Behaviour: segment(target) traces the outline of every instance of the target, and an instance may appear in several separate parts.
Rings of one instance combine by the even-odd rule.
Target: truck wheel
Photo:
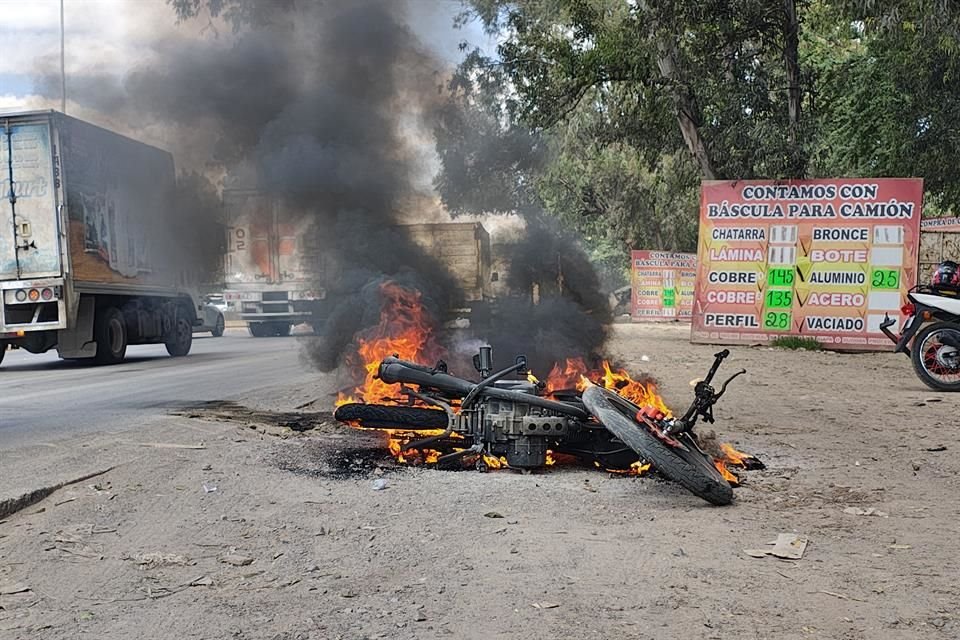
[[[95,316],[94,331],[96,346],[95,362],[99,364],[113,364],[121,362],[124,358],[127,346],[127,334],[125,321],[122,313],[115,307],[106,307],[99,310]]]
[[[192,344],[192,326],[189,320],[178,312],[175,321],[173,338],[166,342],[165,345],[169,355],[176,357],[186,356],[190,351]]]
[[[266,323],[254,322],[249,322],[248,325],[248,329],[251,335],[258,338],[267,337],[269,334],[268,328]]]
[[[2,364],[6,352],[8,348],[8,344],[0,344],[0,364]]]
[[[223,335],[225,328],[225,323],[224,318],[221,313],[217,318],[214,328],[211,332],[213,337],[220,337]]]

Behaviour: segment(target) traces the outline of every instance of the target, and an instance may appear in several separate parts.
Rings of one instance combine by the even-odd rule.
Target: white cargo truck
[[[227,248],[224,267],[225,281],[224,298],[247,324],[252,335],[258,337],[289,335],[292,325],[301,323],[310,324],[315,331],[321,331],[326,319],[339,302],[336,288],[338,273],[335,252],[321,248],[323,231],[310,227],[315,222],[309,211],[299,211],[289,202],[256,189],[229,186],[223,190],[224,219],[227,225]],[[490,300],[490,237],[480,223],[467,222],[401,225],[397,227],[417,245],[446,266],[464,294],[468,309],[450,309],[451,313],[478,312]]]
[[[55,111],[0,114],[0,361],[9,344],[39,354],[55,348],[63,359],[90,358],[105,364],[123,361],[128,344],[164,343],[170,356],[185,356],[191,348],[193,325],[198,322],[197,272],[191,270],[182,239],[190,230],[176,213],[176,176],[171,154]]]
[[[316,234],[310,231],[311,216],[297,210],[289,203],[254,189],[228,187],[223,190],[224,217],[227,225],[227,246],[224,269],[224,298],[247,324],[250,332],[255,337],[283,336],[289,334],[295,324],[316,322],[326,301],[326,287],[316,284],[327,282],[326,269],[328,257],[315,246]]]

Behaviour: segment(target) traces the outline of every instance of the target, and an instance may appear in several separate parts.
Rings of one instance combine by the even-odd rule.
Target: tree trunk
[[[788,113],[789,123],[788,138],[791,145],[796,145],[798,138],[798,130],[801,117],[802,96],[801,85],[801,75],[798,50],[799,40],[799,22],[797,14],[796,0],[784,0],[784,24],[783,28],[784,44],[784,52],[788,91]],[[793,177],[800,177],[804,170],[803,164],[798,156],[791,160]]]
[[[702,138],[699,132],[700,120],[699,110],[695,97],[690,89],[681,82],[674,43],[661,39],[658,46],[659,54],[657,62],[662,77],[667,81],[675,104],[679,126],[686,145],[698,164],[705,179],[712,180],[717,179],[717,175]]]

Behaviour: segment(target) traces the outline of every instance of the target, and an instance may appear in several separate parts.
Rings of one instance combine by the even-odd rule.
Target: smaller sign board
[[[632,252],[632,298],[631,317],[634,322],[673,320],[689,321],[692,314],[696,275],[696,254],[691,254],[660,251],[636,250]]]
[[[954,217],[948,218],[927,218],[921,220],[920,227],[922,232],[960,232],[960,218]]]

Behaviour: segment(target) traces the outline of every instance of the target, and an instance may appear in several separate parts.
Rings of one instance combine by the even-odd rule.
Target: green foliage
[[[818,74],[821,105],[818,115],[818,141],[811,172],[818,175],[905,176],[923,177],[932,202],[952,210],[960,207],[960,129],[956,126],[960,118],[960,54],[956,39],[960,17],[960,8],[953,3],[912,1],[869,4],[858,2],[841,3],[848,9],[847,16],[864,16],[859,29],[836,30],[813,47],[808,63]],[[822,2],[819,11],[829,17],[829,3]]]
[[[794,350],[798,350],[819,351],[823,348],[821,343],[814,338],[809,337],[791,336],[779,336],[770,341],[770,345],[773,347]]]
[[[529,127],[538,135],[539,162],[522,179],[528,198],[582,233],[592,247],[694,249],[700,177],[731,179],[854,176],[917,176],[925,179],[929,211],[948,212],[960,209],[960,125],[960,3],[937,0],[710,0],[702,3],[683,0],[468,0],[461,21],[477,20],[500,41],[496,55],[469,52],[459,70],[460,88],[475,96],[493,88],[500,122]],[[791,33],[799,33],[793,76],[789,66]]]

